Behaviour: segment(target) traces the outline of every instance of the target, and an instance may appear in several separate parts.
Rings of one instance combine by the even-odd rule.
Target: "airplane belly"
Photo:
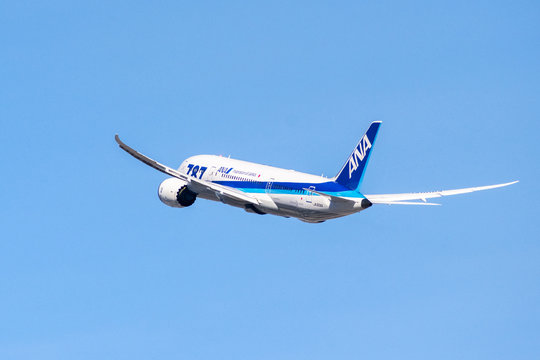
[[[328,205],[321,201],[314,201],[310,203],[303,201],[305,197],[299,195],[283,194],[272,194],[272,198],[280,209],[276,215],[294,217],[304,221],[313,222],[320,222],[333,217],[332,214],[328,214]]]

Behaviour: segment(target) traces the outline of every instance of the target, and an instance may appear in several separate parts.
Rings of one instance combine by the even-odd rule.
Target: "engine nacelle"
[[[158,191],[158,195],[161,201],[168,206],[180,208],[190,206],[194,203],[198,194],[188,189],[187,184],[185,181],[175,178],[169,178],[162,182],[159,187]]]

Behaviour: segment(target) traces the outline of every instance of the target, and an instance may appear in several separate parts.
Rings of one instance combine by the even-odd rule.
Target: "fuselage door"
[[[275,179],[274,178],[270,178],[267,183],[266,186],[265,190],[266,194],[270,194],[271,192],[271,188],[272,190],[273,183]]]
[[[310,186],[308,192],[307,190],[306,199],[306,203],[307,203],[311,204],[313,200],[313,190],[315,190],[315,186]]]
[[[217,168],[216,166],[212,166],[208,169],[207,173],[208,175],[204,177],[206,178],[205,180],[213,181],[216,180],[217,174]]]

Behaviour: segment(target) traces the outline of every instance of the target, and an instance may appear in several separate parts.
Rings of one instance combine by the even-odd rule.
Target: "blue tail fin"
[[[335,178],[336,182],[352,190],[358,190],[363,178],[364,172],[370,157],[371,151],[377,135],[381,122],[379,121],[374,121],[370,126],[366,133],[360,140],[341,170]]]

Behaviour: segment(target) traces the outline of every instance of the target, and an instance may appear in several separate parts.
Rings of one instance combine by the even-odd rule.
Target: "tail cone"
[[[372,206],[372,201],[371,203],[368,199],[364,198],[361,202],[361,205],[362,209],[366,209]]]

